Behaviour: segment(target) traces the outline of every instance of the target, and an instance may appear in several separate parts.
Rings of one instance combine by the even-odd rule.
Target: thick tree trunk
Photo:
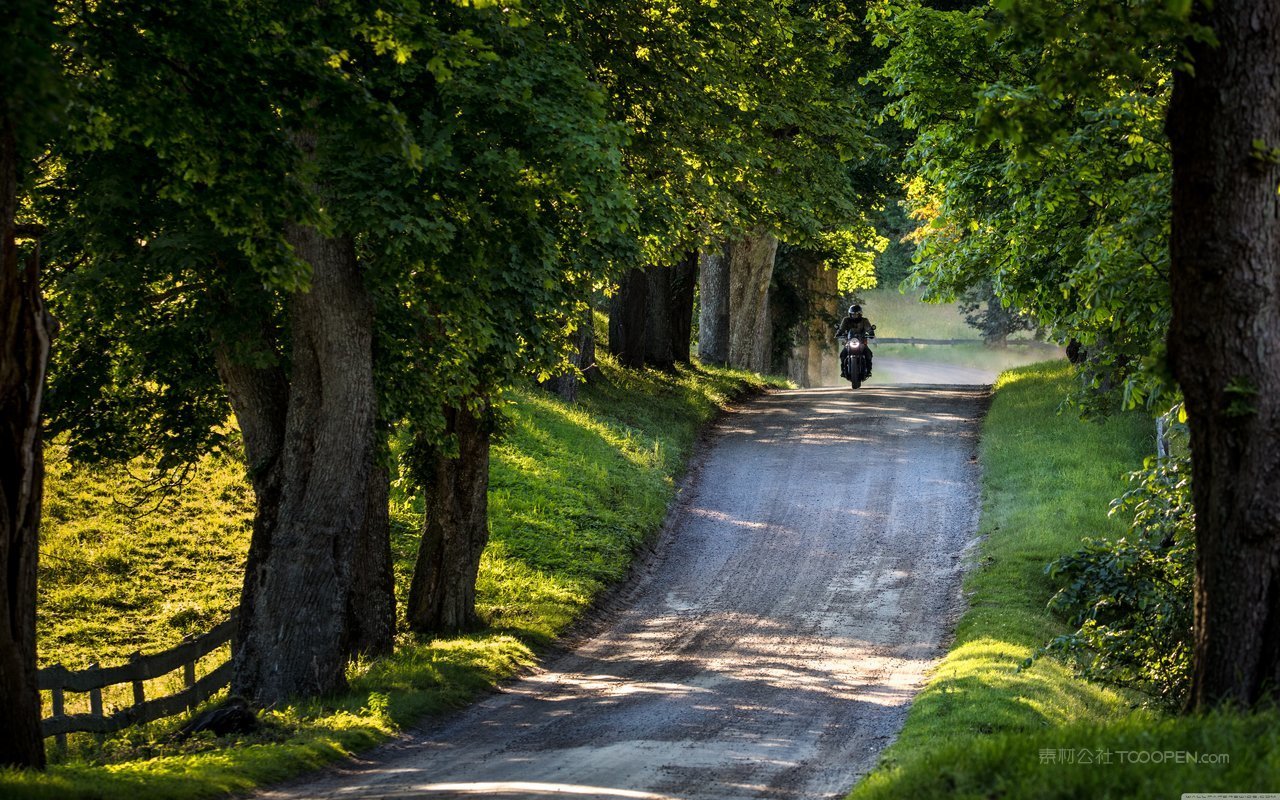
[[[729,297],[729,364],[734,367],[762,373],[768,371],[771,365],[771,328],[768,307],[768,291],[771,281],[778,240],[770,234],[761,232],[731,242],[728,253],[730,286]]]
[[[802,324],[794,334],[792,346],[788,354],[786,375],[788,379],[801,388],[808,388],[813,385],[810,380],[810,359],[811,351],[809,326]]]
[[[670,288],[671,306],[670,317],[672,352],[675,363],[689,365],[692,346],[693,316],[698,283],[699,255],[697,251],[691,251],[670,270]]]
[[[672,269],[658,266],[650,266],[644,271],[648,282],[647,297],[647,317],[644,329],[644,360],[646,365],[663,370],[672,370],[675,360],[675,350],[672,338],[673,329],[672,318]]]
[[[331,693],[344,688],[348,641],[347,614],[354,562],[365,525],[375,434],[375,399],[372,364],[372,303],[362,282],[351,239],[323,237],[315,228],[291,226],[286,235],[299,256],[312,267],[311,286],[291,298],[292,360],[281,447],[271,475],[264,476],[245,579],[233,683],[234,691],[264,706],[294,697]]]
[[[240,625],[235,634],[233,650],[237,655],[244,652],[245,619],[256,619],[257,584],[247,579],[265,568],[262,562],[270,552],[280,507],[281,465],[289,392],[287,376],[271,358],[271,366],[254,366],[261,358],[247,359],[248,355],[275,355],[270,334],[264,331],[259,336],[243,336],[236,342],[227,341],[218,332],[214,332],[215,360],[243,438],[248,471],[255,493],[255,511],[250,547],[245,568],[246,579],[241,592]]]
[[[395,609],[394,579],[390,537],[389,501],[390,477],[386,466],[376,457],[370,467],[364,519],[353,563],[353,577],[347,603],[347,628],[345,649],[348,655],[378,656],[393,652],[396,614]]]
[[[580,381],[590,381],[592,375],[598,373],[595,358],[594,320],[592,311],[588,307],[578,329],[574,332],[571,343],[572,349],[569,357],[570,369],[564,373],[541,383],[542,388],[558,396],[570,404],[577,401]]]
[[[843,315],[837,270],[833,268],[818,268],[813,277],[814,314],[810,324],[810,339],[809,378],[811,386],[822,386],[835,381],[839,374],[839,356],[833,333]]]
[[[446,455],[437,448],[429,447],[428,467],[423,535],[408,596],[406,614],[410,629],[421,633],[454,632],[475,627],[479,621],[475,606],[475,589],[481,555],[488,540],[487,501],[491,431],[485,414],[478,415],[466,409],[447,409],[447,433],[457,437],[457,456]]]
[[[1196,514],[1197,556],[1192,706],[1201,709],[1223,703],[1256,704],[1280,686],[1280,490],[1280,310],[1280,169],[1271,149],[1280,146],[1280,0],[1217,0],[1210,10],[1197,4],[1221,45],[1190,44],[1196,72],[1176,72],[1168,125],[1173,154],[1173,204],[1171,262],[1173,316],[1169,341],[1172,366],[1185,395],[1190,422]]]
[[[649,279],[644,269],[637,268],[628,271],[623,277],[610,304],[609,335],[609,351],[616,357],[622,366],[633,368],[643,367],[645,358],[645,328],[648,315],[648,301]]]
[[[36,630],[37,562],[43,483],[43,469],[40,410],[53,325],[43,305],[38,278],[38,246],[23,266],[15,242],[17,155],[12,119],[0,116],[0,381],[0,706],[5,720],[0,727],[0,765],[44,768],[45,756],[41,726],[41,706],[37,685]]]
[[[837,282],[837,271],[824,268],[823,260],[816,254],[797,250],[792,257],[798,269],[798,279],[803,282],[804,289],[802,293],[808,305],[793,333],[786,371],[789,379],[803,387],[823,386],[831,373],[823,368],[829,367],[839,374],[833,346],[833,330],[841,316],[839,306],[840,297]]]
[[[699,319],[698,352],[699,359],[705,364],[723,366],[729,362],[729,261],[726,247],[700,254],[699,277],[699,296],[700,304]]]

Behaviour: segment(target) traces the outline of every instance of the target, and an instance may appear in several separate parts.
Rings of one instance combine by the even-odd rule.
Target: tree
[[[990,276],[1001,295],[1089,347],[1093,384],[1123,386],[1130,405],[1170,394],[1169,367],[1187,403],[1196,512],[1196,577],[1192,706],[1257,705],[1280,680],[1280,617],[1275,600],[1280,558],[1280,510],[1272,486],[1278,467],[1272,446],[1278,433],[1277,360],[1268,344],[1276,330],[1278,107],[1274,70],[1280,39],[1280,5],[1268,2],[1005,3],[961,15],[932,12],[912,3],[883,4],[889,23],[885,35],[900,44],[883,75],[901,99],[896,112],[921,123],[913,156],[923,165],[916,212],[930,224],[921,244],[926,273],[953,289]],[[964,75],[975,105],[942,76]]]
[[[1252,707],[1273,694],[1280,681],[1280,498],[1274,487],[1280,468],[1280,359],[1273,344],[1280,335],[1280,195],[1280,86],[1274,77],[1280,56],[1280,3],[1273,1],[1220,0],[1198,7],[1194,20],[1213,32],[1188,41],[1189,68],[1176,73],[1168,121],[1173,170],[1171,274],[1173,315],[1168,339],[1171,364],[1185,397],[1190,426],[1197,543],[1192,705],[1201,709],[1228,702]]]
[[[916,277],[935,299],[954,300],[971,288],[990,282],[1003,305],[1029,310],[1054,338],[1081,340],[1095,358],[1081,401],[1106,407],[1115,403],[1114,395],[1098,396],[1099,386],[1117,386],[1128,401],[1158,405],[1168,400],[1168,386],[1150,356],[1163,337],[1169,318],[1167,255],[1169,160],[1162,130],[1179,24],[1160,3],[1104,3],[1105,10],[1073,2],[979,4],[966,10],[941,10],[913,1],[878,3],[873,10],[873,28],[890,55],[874,75],[892,99],[883,113],[900,121],[909,133],[907,196],[916,223]]]
[[[699,281],[700,305],[698,354],[703,363],[721,366],[728,364],[729,298],[729,271],[727,247],[709,249],[699,255]]]
[[[727,250],[729,277],[729,333],[728,362],[730,366],[762,373],[771,371],[772,335],[768,302],[768,291],[772,278],[778,239],[764,231],[729,242]]]
[[[65,263],[78,265],[60,277],[58,303],[73,325],[54,385],[55,429],[67,430],[80,457],[122,457],[158,448],[169,466],[218,444],[231,399],[258,501],[242,602],[234,682],[238,691],[262,703],[340,689],[352,649],[389,649],[394,626],[385,509],[367,508],[385,495],[385,470],[379,467],[373,363],[373,300],[358,257],[355,221],[343,193],[352,151],[391,157],[403,143],[394,113],[353,74],[396,59],[380,45],[387,32],[339,6],[303,16],[263,6],[253,16],[211,4],[193,27],[189,8],[97,6],[68,10],[63,22],[70,42],[65,57],[80,77],[74,124],[59,144],[48,216],[65,224],[56,244]],[[378,592],[354,581],[356,563],[379,566]],[[359,66],[332,58],[340,50],[363,59]]]
[[[419,146],[432,156],[418,169],[396,162],[362,165],[362,183],[384,188],[379,210],[393,209],[394,213],[372,215],[365,225],[367,258],[376,268],[384,413],[405,423],[413,434],[412,473],[419,479],[428,510],[405,618],[412,629],[424,633],[467,628],[476,622],[475,584],[480,555],[488,538],[486,506],[488,450],[504,388],[562,374],[592,317],[584,299],[615,278],[615,266],[637,259],[635,202],[621,173],[622,127],[608,120],[601,91],[587,80],[580,51],[558,37],[555,25],[510,9],[456,9],[438,18],[443,30],[469,34],[475,55],[454,59],[446,76],[423,61],[406,61],[396,82],[403,106],[415,109]]]
[[[851,90],[857,76],[843,71],[846,44],[861,32],[844,5],[763,2],[600,5],[575,8],[566,33],[592,64],[592,75],[608,92],[612,117],[628,126],[624,163],[640,208],[638,237],[643,247],[643,267],[624,277],[612,301],[610,348],[625,364],[667,366],[684,358],[685,342],[668,342],[672,335],[684,338],[692,327],[682,322],[690,314],[689,293],[668,290],[692,285],[681,272],[692,266],[690,253],[751,237],[811,238],[824,230],[858,223],[862,215],[853,181],[854,165],[872,150],[857,93]],[[767,318],[765,299],[772,266],[759,264],[734,278],[740,299],[759,298],[741,306],[742,321],[735,327],[739,351],[768,351],[768,326],[751,327]],[[569,13],[550,3],[540,6],[548,16]],[[704,331],[713,341],[721,334],[713,327]]]
[[[988,280],[966,290],[960,297],[960,310],[969,325],[977,329],[988,347],[1006,347],[1010,335],[1017,332],[1036,330],[1037,326],[1032,318],[1015,308],[1007,307],[996,293],[993,285]]]
[[[40,3],[20,2],[6,10],[0,28],[0,421],[0,702],[5,710],[5,723],[0,729],[0,765],[42,768],[45,763],[36,657],[36,580],[43,483],[42,400],[53,326],[42,299],[39,245],[20,253],[19,238],[31,239],[31,233],[19,227],[20,202],[35,173],[34,161],[51,129],[58,106],[59,75],[52,49],[56,36],[47,7]]]

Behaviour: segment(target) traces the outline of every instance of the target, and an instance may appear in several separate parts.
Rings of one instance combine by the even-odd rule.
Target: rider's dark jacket
[[[861,337],[865,337],[871,335],[873,331],[873,327],[867,318],[850,314],[843,319],[837,331],[837,336],[852,333]]]

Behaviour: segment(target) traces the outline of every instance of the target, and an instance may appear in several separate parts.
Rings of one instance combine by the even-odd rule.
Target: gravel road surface
[[[831,798],[847,791],[901,728],[910,701],[946,644],[961,603],[959,584],[964,552],[974,537],[978,506],[976,444],[986,390],[976,386],[877,386],[874,381],[862,390],[831,388],[777,392],[744,402],[710,433],[653,557],[608,613],[608,623],[532,676],[514,682],[476,706],[321,776],[263,794],[270,798],[621,798],[706,800]]]

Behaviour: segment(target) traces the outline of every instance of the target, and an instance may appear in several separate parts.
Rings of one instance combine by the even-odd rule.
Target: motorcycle
[[[851,334],[836,337],[842,342],[840,359],[842,367],[842,375],[850,381],[853,389],[858,389],[868,377],[869,363],[867,355],[868,349],[868,338],[875,338],[875,330],[873,325],[871,332],[864,336]]]

